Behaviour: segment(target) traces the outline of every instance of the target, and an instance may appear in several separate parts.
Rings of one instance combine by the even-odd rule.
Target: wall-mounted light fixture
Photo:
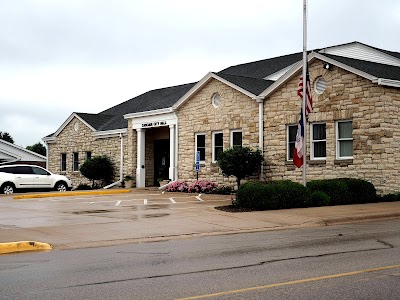
[[[332,65],[329,63],[325,63],[324,65],[324,69],[329,70],[333,69],[332,68]]]

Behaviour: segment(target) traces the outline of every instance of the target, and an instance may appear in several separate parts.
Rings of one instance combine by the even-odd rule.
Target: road
[[[325,227],[319,227],[202,237],[190,239],[70,250],[55,250],[50,252],[17,254],[0,256],[0,299],[286,299],[400,299],[400,220],[381,221]]]

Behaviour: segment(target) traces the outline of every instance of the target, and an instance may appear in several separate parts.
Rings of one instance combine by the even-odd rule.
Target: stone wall
[[[195,164],[195,133],[205,133],[206,151],[206,160],[199,173],[199,180],[211,180],[220,184],[233,186],[236,182],[234,177],[227,178],[222,175],[218,166],[212,162],[212,131],[223,131],[223,143],[224,149],[230,147],[230,130],[238,129],[242,129],[242,144],[257,150],[259,145],[258,134],[258,103],[254,100],[226,85],[213,79],[208,83],[202,89],[185,103],[178,111],[178,141],[179,145],[178,164],[178,178],[181,180],[192,181],[196,179]],[[214,93],[219,93],[221,100],[221,105],[216,109],[212,104],[212,97]]]
[[[364,179],[372,182],[380,193],[400,191],[400,154],[398,150],[400,145],[399,111],[400,107],[400,89],[381,86],[361,77],[336,67],[328,71],[323,68],[323,62],[315,61],[309,67],[313,100],[313,112],[310,116],[310,122],[326,121],[326,161],[308,161],[307,180],[343,177],[348,177]],[[302,171],[286,160],[287,125],[297,124],[301,105],[301,100],[297,94],[300,73],[289,81],[267,99],[264,105],[264,150],[265,164],[264,169],[267,180],[288,179],[301,182],[302,178]],[[353,160],[336,160],[336,137],[335,123],[339,120],[353,120]],[[313,83],[321,74],[327,80],[327,87],[324,93],[319,95],[314,92]],[[310,138],[310,126],[307,125],[307,156],[309,160]]]
[[[56,141],[48,144],[49,158],[48,165],[51,172],[65,175],[72,180],[74,188],[81,184],[91,184],[88,179],[81,175],[80,171],[72,171],[73,158],[72,158],[73,152],[78,152],[79,164],[80,165],[86,160],[86,152],[90,151],[92,156],[102,155],[106,155],[111,159],[115,166],[116,176],[115,180],[119,180],[120,170],[120,148],[121,142],[119,136],[96,139],[92,136],[92,130],[77,118],[73,118],[69,124],[63,129],[61,133],[57,136]],[[132,154],[128,153],[128,148],[127,135],[125,135],[123,144],[124,150],[124,170],[130,170],[132,167]],[[61,153],[66,153],[67,159],[66,164],[67,169],[66,172],[61,172]],[[128,141],[134,141],[131,133],[131,139]],[[123,175],[128,175],[125,171]],[[78,127],[78,131],[74,129]],[[76,122],[80,125],[75,125]]]

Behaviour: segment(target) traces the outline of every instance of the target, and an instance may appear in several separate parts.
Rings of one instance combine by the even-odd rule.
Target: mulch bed
[[[215,207],[215,209],[227,212],[235,213],[242,212],[249,212],[254,211],[254,209],[239,207],[235,205],[228,205],[224,206],[219,206]]]

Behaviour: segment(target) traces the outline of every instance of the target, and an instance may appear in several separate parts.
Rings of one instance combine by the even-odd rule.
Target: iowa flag
[[[302,109],[300,115],[300,120],[298,126],[296,137],[295,147],[294,151],[293,160],[294,164],[299,168],[303,165],[303,157],[305,144],[304,141],[304,131],[305,129],[303,119]],[[306,80],[306,106],[305,104],[306,119],[308,119],[308,115],[312,112],[312,100],[311,93],[309,75],[307,71]],[[298,94],[303,100],[303,78],[301,76],[298,90]]]

